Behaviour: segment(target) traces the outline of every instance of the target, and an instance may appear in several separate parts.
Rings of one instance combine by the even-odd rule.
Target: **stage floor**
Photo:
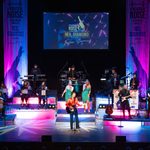
[[[96,120],[95,122],[91,121],[87,122],[80,122],[80,130],[76,131],[71,131],[69,127],[70,127],[69,122],[56,122],[56,118],[44,119],[29,119],[23,118],[22,120],[19,116],[19,118],[16,117],[14,124],[10,124],[5,126],[1,124],[0,131],[0,141],[22,142],[33,141],[41,141],[42,134],[43,135],[51,135],[52,137],[52,141],[57,142],[115,142],[116,135],[117,136],[126,136],[127,141],[132,142],[150,142],[150,126],[141,126],[141,122],[122,121],[122,122],[118,121],[113,124],[111,123],[112,121],[105,122],[105,123],[101,120]],[[124,126],[122,128],[118,127],[120,124]],[[81,118],[80,114],[78,118]]]

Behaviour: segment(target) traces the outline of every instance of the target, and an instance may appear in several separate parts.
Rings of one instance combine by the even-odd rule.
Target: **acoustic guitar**
[[[105,113],[109,115],[110,115],[114,112],[113,111],[112,105],[107,105],[106,108]]]
[[[130,95],[128,96],[121,97],[121,100],[122,102],[130,98],[132,98]]]
[[[73,113],[75,110],[75,108],[74,107],[70,108],[71,107],[66,107],[66,112],[69,114]]]

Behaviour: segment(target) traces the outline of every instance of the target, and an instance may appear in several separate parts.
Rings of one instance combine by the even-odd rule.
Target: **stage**
[[[10,109],[10,106],[8,107],[7,116],[11,115],[15,115],[14,119],[8,120],[10,119],[3,120],[5,119],[1,119],[0,124],[0,142],[38,142],[42,141],[42,136],[46,135],[52,138],[52,142],[115,142],[117,136],[126,136],[126,140],[129,142],[150,142],[150,119],[138,118],[134,117],[134,112],[136,111],[132,111],[132,119],[127,119],[129,118],[123,119],[120,111],[118,116],[116,116],[117,110],[111,118],[109,118],[105,115],[103,115],[105,109],[101,109],[95,112],[93,110],[89,113],[84,113],[82,107],[79,108],[79,113],[80,129],[75,131],[70,130],[69,115],[65,113],[64,106],[64,102],[57,102],[57,110],[55,107],[54,109],[50,108],[46,109],[42,108],[39,109],[35,108],[19,108],[15,107]],[[11,106],[12,108],[12,103]]]

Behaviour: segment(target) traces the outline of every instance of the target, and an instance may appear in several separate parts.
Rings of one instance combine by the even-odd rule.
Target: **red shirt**
[[[81,106],[77,98],[72,98],[68,99],[68,100],[66,104],[67,108],[68,107],[77,105],[76,106],[78,105],[79,106]]]

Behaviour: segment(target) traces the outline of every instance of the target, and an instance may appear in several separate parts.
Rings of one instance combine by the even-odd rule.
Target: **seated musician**
[[[24,81],[23,86],[22,86],[20,95],[21,95],[22,104],[21,104],[23,107],[24,103],[24,99],[26,103],[26,107],[28,105],[29,91],[30,89],[31,91],[31,86],[30,86],[28,81]]]
[[[123,116],[125,119],[125,109],[129,110],[128,111],[129,117],[131,120],[130,109],[130,105],[128,99],[131,98],[130,94],[130,90],[129,92],[127,85],[124,85],[120,91],[118,95],[120,97],[121,101],[121,107],[123,111]]]
[[[43,108],[47,103],[47,91],[48,89],[45,82],[42,82],[40,87],[39,88],[37,92],[37,94],[39,97],[39,104],[41,107],[41,102],[43,99]]]
[[[130,89],[135,90],[137,90],[139,85],[139,81],[135,72],[133,75],[133,77],[130,81]]]

